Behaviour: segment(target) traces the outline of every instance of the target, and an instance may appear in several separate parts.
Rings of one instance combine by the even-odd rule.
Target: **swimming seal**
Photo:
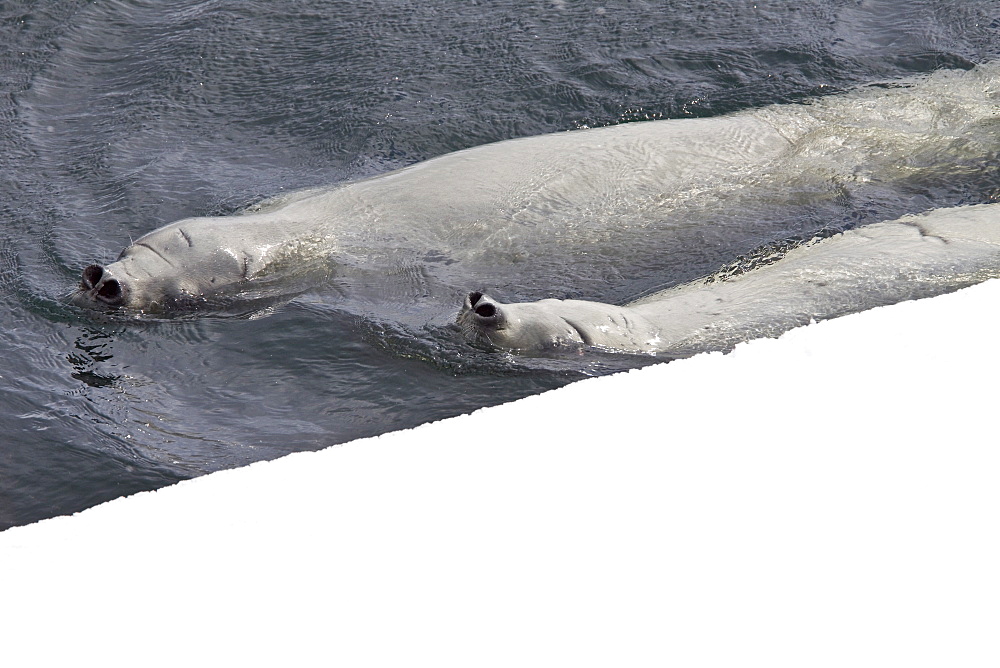
[[[622,295],[661,285],[667,268],[686,281],[770,240],[815,233],[828,219],[845,216],[845,202],[870,200],[896,182],[948,183],[1000,148],[995,126],[1000,66],[992,63],[966,71],[946,71],[797,104],[778,105],[712,118],[652,121],[509,140],[452,153],[370,179],[278,197],[236,216],[188,218],[165,226],[137,239],[112,263],[85,267],[75,302],[148,313],[209,308],[216,303],[293,295],[333,279],[344,307],[362,310],[389,300],[415,305],[411,312],[436,313],[447,321],[469,285],[491,285],[526,301],[548,294],[608,295],[608,285],[619,285]]]
[[[609,351],[684,356],[707,350],[727,350],[740,341],[779,334],[796,326],[909,299],[933,296],[1000,276],[1000,203],[941,209],[862,227],[793,248],[779,260],[735,276],[709,282],[698,281],[657,293],[623,306],[576,300],[545,299],[535,302],[503,304],[480,292],[469,293],[456,320],[470,342],[515,353],[533,354],[562,349],[600,348]]]

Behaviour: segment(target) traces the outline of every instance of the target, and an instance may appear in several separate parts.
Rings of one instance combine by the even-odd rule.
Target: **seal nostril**
[[[476,305],[483,296],[483,293],[475,291],[469,293],[468,298],[469,303],[471,307],[475,307]]]
[[[123,292],[119,281],[115,279],[109,279],[103,284],[97,292],[98,297],[109,304],[117,304],[121,302]]]
[[[479,316],[485,318],[493,318],[496,314],[497,309],[494,305],[487,303],[475,307],[474,312]]]
[[[104,273],[103,267],[99,265],[89,265],[83,270],[82,277],[82,286],[86,289],[92,289],[99,283]]]

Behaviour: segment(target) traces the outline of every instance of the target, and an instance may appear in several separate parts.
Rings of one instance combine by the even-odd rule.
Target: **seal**
[[[575,349],[590,346],[616,351],[655,352],[659,350],[661,326],[659,319],[651,320],[634,308],[581,300],[546,299],[533,302],[503,304],[480,292],[471,292],[466,298],[457,321],[469,341],[512,352],[529,353],[569,347]]]
[[[186,218],[146,234],[127,247],[115,262],[85,267],[75,302],[148,314],[206,309],[222,303],[286,297],[332,282],[345,309],[371,314],[389,300],[402,305],[397,311],[452,320],[454,305],[471,285],[490,285],[525,302],[551,293],[604,296],[613,283],[623,296],[663,284],[666,271],[686,281],[770,240],[814,234],[824,221],[843,219],[853,203],[883,198],[890,183],[949,184],[959,175],[979,173],[970,167],[1000,149],[995,120],[1000,88],[1000,63],[962,71],[947,71],[794,104],[778,105],[711,118],[651,121],[510,140],[459,151],[369,179],[300,192],[270,200],[235,216]]]
[[[212,298],[263,298],[269,294],[269,276],[282,279],[272,294],[285,294],[296,291],[295,277],[308,276],[314,280],[319,262],[333,245],[332,240],[314,237],[304,230],[299,234],[289,234],[280,217],[249,213],[242,216],[186,219],[163,227],[141,237],[126,248],[115,262],[105,266],[91,265],[84,268],[77,300],[91,301],[109,306],[156,312],[188,310],[209,304]]]
[[[548,299],[532,302],[503,304],[480,292],[469,292],[456,319],[470,343],[520,354],[536,354],[589,347],[615,352],[658,354],[680,357],[711,350],[727,350],[743,340],[777,335],[796,326],[898,302],[937,295],[1000,276],[1000,203],[941,209],[854,229],[792,248],[777,261],[732,277],[698,281],[666,290],[622,306],[587,301]]]

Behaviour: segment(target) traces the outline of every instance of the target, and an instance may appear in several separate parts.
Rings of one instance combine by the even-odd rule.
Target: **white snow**
[[[575,384],[546,394],[430,425],[211,475],[0,534],[0,663],[5,666],[63,665],[612,666],[996,666],[1000,660],[1000,457],[995,427],[999,358],[996,347],[1000,280],[949,295],[887,307],[795,330],[780,338],[741,345],[730,355],[714,354]]]

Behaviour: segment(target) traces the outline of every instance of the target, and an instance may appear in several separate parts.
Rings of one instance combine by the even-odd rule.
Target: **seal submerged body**
[[[909,299],[932,296],[1000,276],[1000,203],[943,209],[867,226],[793,248],[777,261],[728,279],[695,282],[655,294],[623,306],[575,300],[546,299],[535,302],[502,304],[479,292],[469,293],[457,320],[468,340],[511,352],[533,354],[552,350],[590,346],[612,351],[683,356],[710,350],[727,350],[740,341],[779,334],[796,326]]]
[[[896,182],[951,179],[1000,147],[995,130],[1000,66],[990,64],[967,71],[945,71],[887,86],[874,86],[801,104],[781,105],[714,118],[654,121],[505,141],[442,156],[378,177],[278,198],[239,216],[185,219],[146,234],[126,249],[115,263],[86,267],[76,300],[145,312],[198,308],[221,301],[290,295],[334,277],[344,303],[413,302],[444,318],[469,285],[490,285],[524,300],[547,294],[606,296],[611,283],[632,294],[662,283],[666,267],[686,281],[738,254],[788,235],[811,235],[845,212],[846,206]]]

